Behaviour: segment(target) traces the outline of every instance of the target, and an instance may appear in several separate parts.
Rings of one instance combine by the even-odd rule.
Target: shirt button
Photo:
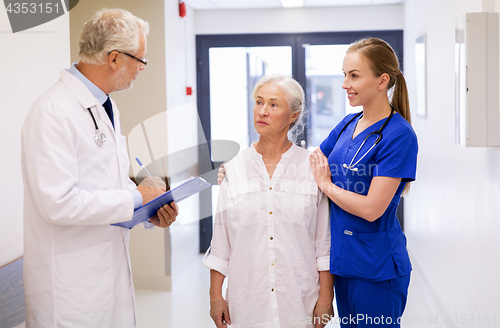
[[[274,292],[274,288],[272,288],[271,291]]]
[[[273,237],[270,237],[270,240],[273,240]]]
[[[271,263],[271,266],[274,266],[274,263]]]
[[[269,187],[269,190],[272,190],[272,187]]]
[[[271,211],[268,213],[271,215],[274,213]]]

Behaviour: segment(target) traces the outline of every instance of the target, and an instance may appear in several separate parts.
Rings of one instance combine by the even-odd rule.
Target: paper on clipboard
[[[182,184],[149,202],[136,209],[131,220],[113,224],[112,225],[130,229],[139,224],[147,220],[151,217],[155,215],[160,207],[173,201],[179,202],[211,186],[210,184],[200,177],[192,177]]]

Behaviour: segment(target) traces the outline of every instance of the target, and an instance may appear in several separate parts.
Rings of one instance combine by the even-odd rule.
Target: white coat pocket
[[[54,278],[54,282],[56,313],[58,317],[82,315],[105,310],[109,308],[113,305],[113,273],[112,242],[110,241],[104,243],[83,249],[55,256]]]

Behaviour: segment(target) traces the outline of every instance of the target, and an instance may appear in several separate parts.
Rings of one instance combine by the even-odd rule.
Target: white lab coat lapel
[[[116,144],[117,131],[114,130],[110,120],[104,108],[83,83],[69,72],[65,70],[62,70],[61,77],[62,82],[69,88],[84,108],[84,110],[91,108],[93,114],[98,122],[99,129],[105,134],[109,141],[111,137],[113,141]],[[119,115],[117,115],[116,105],[113,101],[113,113],[116,121],[119,122]]]
[[[125,137],[121,133],[120,115],[115,102],[111,99],[115,124],[115,129],[113,126],[104,108],[83,83],[66,70],[62,70],[61,77],[62,82],[69,88],[81,104],[84,110],[91,109],[100,130],[100,131],[106,135],[107,139],[106,143],[112,144],[120,163],[129,163]],[[129,170],[124,166],[128,165],[120,165],[119,172],[121,187],[125,189],[128,185],[128,180]]]

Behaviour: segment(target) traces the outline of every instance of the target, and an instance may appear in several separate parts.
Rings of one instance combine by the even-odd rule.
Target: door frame
[[[401,70],[403,72],[403,30],[385,30],[381,31],[355,31],[333,32],[299,33],[242,34],[196,35],[197,83],[197,106],[202,128],[209,145],[211,138],[210,111],[210,87],[209,64],[209,49],[213,47],[248,47],[271,46],[292,46],[292,75],[306,91],[307,82],[305,71],[305,50],[304,45],[350,44],[362,38],[375,37],[383,39],[391,45],[399,59]],[[212,216],[200,220],[200,253],[204,253],[210,245],[212,233]],[[211,187],[200,194],[200,214],[201,206],[212,207],[212,200]],[[217,167],[220,163],[213,163],[212,168]],[[398,216],[402,226],[403,218]],[[307,129],[304,136],[307,139]]]

